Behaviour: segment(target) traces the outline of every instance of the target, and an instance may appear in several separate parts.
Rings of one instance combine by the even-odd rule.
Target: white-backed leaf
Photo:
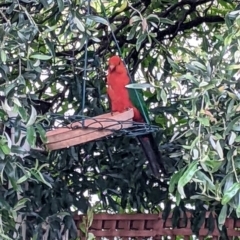
[[[98,23],[101,23],[108,26],[109,24],[109,22],[105,19],[101,17],[97,16],[93,16],[93,15],[87,17],[93,20]]]
[[[8,144],[8,148],[11,149],[12,145],[12,141],[8,134],[5,132],[4,133],[4,134],[7,140]]]
[[[220,158],[223,159],[223,150],[219,141],[219,139],[216,144],[216,151],[217,151]]]
[[[169,25],[174,25],[175,24],[172,20],[165,18],[159,18],[159,21],[162,23],[171,24]]]
[[[52,56],[41,54],[32,54],[34,55],[30,55],[30,58],[41,60],[48,60],[52,58]]]
[[[5,63],[7,59],[7,56],[4,50],[1,50],[1,54],[0,54],[2,62]]]
[[[18,98],[14,97],[12,99],[15,104],[19,107],[23,106],[22,105],[19,100]]]
[[[160,95],[163,102],[166,103],[167,101],[167,95],[164,89],[162,88],[160,91]]]
[[[32,106],[31,107],[31,114],[29,119],[26,125],[26,127],[30,126],[34,123],[35,123],[37,117],[37,113],[36,109]]]
[[[198,162],[196,161],[192,161],[194,162],[191,162],[187,169],[180,178],[178,182],[178,186],[177,187],[178,191],[182,197],[186,197],[184,190],[184,186],[188,183],[190,182],[194,175],[198,170],[197,166]]]
[[[232,145],[234,143],[237,136],[235,132],[232,131],[229,138],[229,145]]]
[[[78,29],[82,32],[86,31],[85,30],[85,28],[82,22],[76,17],[75,18],[74,16],[73,21],[76,25]]]
[[[191,63],[194,67],[195,66],[200,69],[206,71],[207,70],[206,66],[205,66],[201,63],[196,61],[192,61]]]
[[[64,1],[62,0],[57,0],[58,8],[59,8],[59,12],[62,12],[64,9]]]
[[[5,99],[3,103],[2,101],[2,107],[4,111],[9,111],[9,112],[13,110],[13,108],[8,105],[7,99]]]
[[[150,20],[157,21],[159,24],[159,17],[157,15],[153,14],[149,14],[146,18],[146,19],[152,21]]]
[[[27,129],[27,141],[30,145],[31,147],[35,147],[36,139],[36,132],[33,126],[29,126]]]
[[[216,144],[214,140],[212,134],[209,138],[211,144],[214,150],[215,148],[216,150]]]
[[[134,22],[141,21],[141,18],[138,16],[134,16],[130,19],[129,23],[130,27]]]
[[[148,83],[132,83],[130,84],[129,84],[125,86],[126,88],[137,89],[142,89],[154,87],[154,86]]]
[[[228,206],[227,205],[223,205],[219,215],[218,217],[218,221],[219,229],[222,230],[222,226],[224,225],[227,215]]]

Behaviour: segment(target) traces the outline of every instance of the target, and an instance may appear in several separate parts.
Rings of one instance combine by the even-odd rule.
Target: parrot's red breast
[[[135,108],[130,100],[129,93],[126,87],[125,86],[130,83],[130,80],[128,76],[127,70],[119,56],[114,56],[109,59],[109,63],[107,81],[107,93],[110,99],[111,103],[111,111],[114,112],[123,112],[130,108],[132,108],[134,112],[134,116],[133,120],[136,121],[143,121],[142,117],[139,111]]]

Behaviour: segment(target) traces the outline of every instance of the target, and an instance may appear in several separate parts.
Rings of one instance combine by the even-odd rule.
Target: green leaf
[[[227,204],[237,193],[240,189],[240,183],[236,182],[225,192],[224,193],[221,203],[223,204],[221,205],[223,205]]]
[[[167,23],[165,24],[175,25],[175,23],[171,20],[167,18],[161,18],[160,16],[159,21],[162,23]]]
[[[161,92],[160,95],[163,102],[163,103],[167,103],[167,95],[164,89],[163,88],[159,91]]]
[[[83,35],[80,41],[80,44],[78,48],[80,50],[83,48],[86,42],[86,38],[87,39],[85,35]]]
[[[46,45],[47,45],[50,52],[54,59],[56,56],[56,55],[54,47],[54,43],[53,43],[47,38],[45,39]],[[35,77],[34,75],[33,77]]]
[[[97,239],[96,238],[94,234],[90,232],[89,234],[88,232],[88,238],[86,239],[91,240]]]
[[[227,211],[228,207],[227,205],[224,205],[221,210],[219,215],[218,218],[219,229],[222,230],[222,226],[224,225],[227,215]]]
[[[33,126],[29,126],[27,129],[27,141],[30,145],[31,147],[35,147],[36,141],[36,134],[35,130]]]
[[[207,182],[208,184],[208,188],[212,190],[216,189],[215,188],[215,186],[211,179],[203,172],[201,171],[197,171],[196,174],[197,178]]]
[[[30,171],[31,173],[38,181],[43,183],[49,187],[52,188],[52,185],[45,180],[41,172],[40,171],[36,171],[35,169],[32,171]]]
[[[26,122],[28,117],[27,112],[24,107],[18,107],[18,113],[22,119],[24,123],[25,122]]]
[[[210,122],[208,118],[206,117],[199,117],[197,118],[198,120],[203,126],[208,127],[210,126]]]
[[[184,189],[183,188],[186,184],[190,182],[190,181],[194,175],[198,170],[197,167],[198,163],[197,161],[193,161],[188,167],[186,171],[183,174],[179,180],[178,185],[177,187],[179,192],[182,197],[185,197]]]
[[[7,114],[4,110],[0,109],[0,120],[2,121],[6,121],[8,119],[8,115]]]
[[[224,44],[225,46],[229,46],[231,43],[233,39],[233,34],[229,34],[224,40]]]
[[[13,210],[16,211],[17,211],[25,207],[26,202],[30,201],[30,199],[26,198],[21,198],[14,207]]]
[[[7,56],[4,50],[1,49],[0,52],[0,57],[3,63],[5,63],[7,59]]]
[[[10,154],[11,151],[9,147],[7,146],[9,145],[4,144],[3,146],[1,143],[0,147],[3,153],[6,155]]]
[[[31,105],[31,114],[29,119],[26,125],[26,127],[28,127],[34,124],[36,120],[37,116],[37,112],[35,108]]]
[[[6,85],[6,86],[5,90],[4,88],[5,96],[8,96],[12,91],[13,93],[13,90],[17,87],[17,83],[16,82]]]
[[[134,23],[135,22],[139,21],[140,23],[141,19],[139,16],[133,16],[130,20],[130,25]]]
[[[41,124],[36,124],[36,127],[40,136],[40,137],[44,144],[45,143],[47,142],[46,132],[44,128],[43,128]]]
[[[228,13],[229,18],[234,19],[238,16],[239,16],[240,12],[240,10],[234,10],[236,11],[232,11]]]
[[[140,35],[137,39],[136,45],[136,49],[138,52],[140,48],[143,41],[146,39],[147,35],[145,32],[144,34],[140,34]]]
[[[192,61],[191,64],[196,67],[200,69],[200,70],[207,71],[206,65],[205,67],[202,63],[196,61]]]
[[[58,8],[59,8],[59,12],[62,12],[64,9],[64,4],[63,0],[57,0]]]
[[[94,215],[93,210],[92,208],[88,208],[87,213],[87,218],[88,224],[86,224],[90,227],[92,224]]]
[[[152,21],[150,20],[155,21],[158,23],[160,22],[160,20],[158,16],[154,14],[150,14],[145,18],[149,21]]]
[[[133,26],[130,31],[128,35],[127,36],[127,40],[129,40],[133,39],[136,33],[136,30],[137,26]]]
[[[91,37],[91,38],[93,41],[98,43],[102,41],[100,39],[95,37]]]
[[[229,137],[229,144],[230,146],[234,144],[232,143],[234,143],[237,136],[235,132],[231,132],[230,136]]]
[[[230,134],[229,133],[233,128],[233,127],[237,121],[238,122],[240,120],[240,116],[238,116],[232,120],[227,126],[227,128],[225,132],[226,135]]]
[[[179,180],[181,177],[185,168],[182,169],[178,171],[179,172],[174,173],[170,180],[169,187],[169,192],[172,193],[173,193],[174,189],[175,191],[175,186],[179,181]]]
[[[199,84],[199,82],[197,80],[192,74],[188,73],[186,74],[181,76],[180,79],[181,80],[189,80],[194,83],[194,84],[198,86]],[[175,66],[178,68],[178,65]]]
[[[240,69],[240,64],[233,64],[235,65],[231,65],[227,66],[227,70],[231,70]]]
[[[234,178],[234,174],[232,173],[230,174],[229,174],[222,180],[221,185],[225,184],[224,185],[223,193],[224,192],[228,191],[228,190],[233,184]]]
[[[101,17],[92,15],[91,15],[87,17],[94,21],[98,23],[101,23],[105,25],[109,26],[109,22],[105,19]]]
[[[176,193],[176,205],[179,206],[181,200],[181,196],[182,197],[178,191]]]
[[[28,171],[26,171],[24,176],[23,176],[17,180],[17,184],[20,184],[28,180],[31,176],[30,172]]]
[[[223,165],[223,161],[218,160],[214,161],[216,160],[207,160],[203,163],[206,163],[204,164],[210,168],[210,169],[207,170],[210,171],[212,173],[213,173],[219,170],[219,168]]]
[[[209,61],[208,60],[206,65],[207,69],[207,72],[210,77],[212,74],[212,70],[211,65]]]
[[[239,217],[240,219],[240,205],[237,205],[236,214],[238,219]]]
[[[43,4],[44,8],[48,8],[50,4],[50,2],[49,4],[47,0],[41,0],[39,1]]]
[[[15,104],[19,107],[23,106],[22,105],[18,98],[14,97],[12,99]]]
[[[78,29],[82,32],[86,31],[85,30],[85,28],[83,22],[81,21],[76,17],[75,18],[74,16],[73,21],[76,25]]]
[[[168,57],[167,58],[167,59],[172,68],[176,71],[179,72],[181,71],[179,66],[171,59]]]
[[[219,139],[216,143],[216,150],[221,160],[222,159],[224,158],[223,152],[223,149],[222,148]]]
[[[9,177],[9,181],[10,181],[12,187],[15,191],[19,191],[20,193],[21,189],[20,185],[18,185],[16,180],[12,177]]]
[[[52,58],[52,56],[40,54],[33,54],[32,56],[31,54],[29,58],[41,60],[48,60]]]
[[[188,145],[182,145],[185,149],[192,150],[197,144],[200,140],[201,137],[199,136],[197,136],[192,142],[190,146]]]
[[[85,222],[81,222],[79,225],[79,227],[82,232],[82,233],[86,234],[86,230],[87,231]]]
[[[6,235],[2,233],[0,233],[0,235],[1,239],[6,240],[12,240],[12,238],[10,238]]]
[[[155,87],[148,83],[132,83],[130,84],[129,84],[125,86],[126,88],[137,89],[144,89],[153,87]]]

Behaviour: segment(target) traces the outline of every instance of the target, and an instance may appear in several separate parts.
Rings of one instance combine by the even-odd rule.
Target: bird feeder
[[[50,150],[55,150],[77,145],[85,143],[105,137],[113,134],[113,131],[117,131],[117,130],[129,128],[133,126],[133,116],[134,114],[132,108],[122,113],[112,113],[114,114],[109,113],[101,115],[91,118],[87,118],[81,121],[73,123],[63,127],[58,128],[54,130],[49,131],[46,133],[47,141],[46,147]]]

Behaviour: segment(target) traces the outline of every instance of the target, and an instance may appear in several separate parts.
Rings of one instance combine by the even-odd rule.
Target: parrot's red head
[[[122,63],[122,61],[120,57],[116,55],[112,56],[109,60],[108,67],[110,71],[112,71],[118,66]]]

